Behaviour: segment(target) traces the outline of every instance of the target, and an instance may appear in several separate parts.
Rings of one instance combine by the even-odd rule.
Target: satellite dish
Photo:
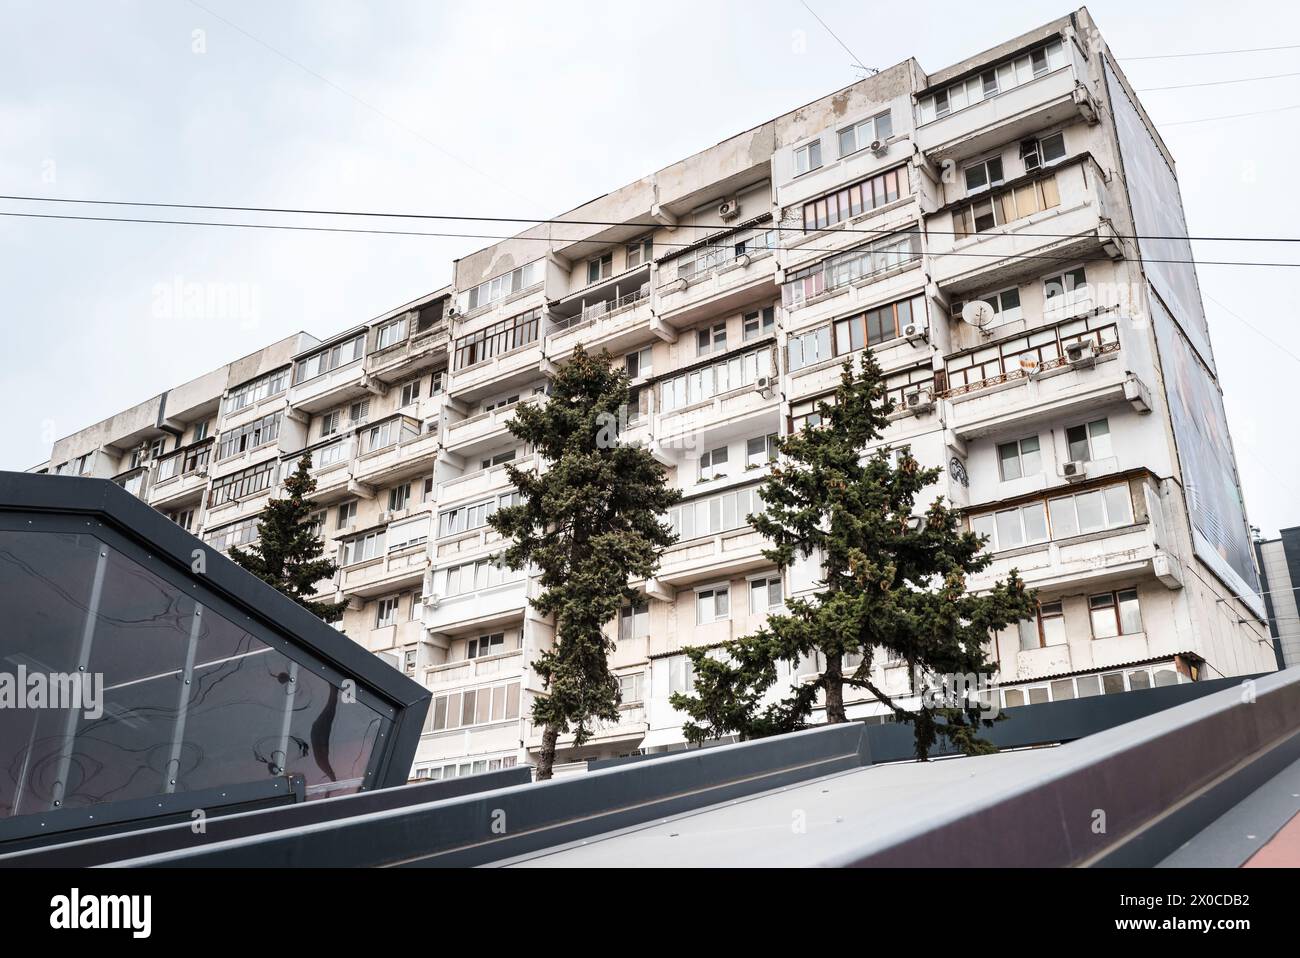
[[[996,315],[993,305],[985,301],[976,300],[966,303],[962,308],[962,320],[980,329],[984,329],[992,323]]]

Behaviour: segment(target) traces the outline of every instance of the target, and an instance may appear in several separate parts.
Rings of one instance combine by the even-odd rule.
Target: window
[[[811,331],[792,335],[787,340],[787,358],[788,368],[792,372],[832,357],[831,342],[831,326],[824,326]]]
[[[213,548],[222,553],[227,552],[231,546],[245,546],[256,541],[258,537],[259,517],[250,517],[211,531],[206,534],[205,539]]]
[[[642,684],[643,672],[636,672],[627,674],[617,675],[619,686],[619,704],[627,704],[642,701]]]
[[[652,236],[648,236],[626,246],[626,270],[635,269],[651,261],[653,253],[653,241]]]
[[[459,370],[512,351],[535,342],[539,334],[541,310],[535,309],[518,316],[495,323],[483,329],[456,340],[455,357],[455,368]]]
[[[721,585],[697,590],[696,592],[697,624],[705,624],[729,619],[729,586]]]
[[[446,510],[439,514],[439,536],[453,535],[483,527],[487,524],[487,518],[498,508],[515,504],[519,496],[515,491],[501,495],[494,499]]]
[[[170,517],[176,524],[187,531],[194,531],[194,510],[182,510],[172,514]]]
[[[779,575],[751,579],[749,585],[750,613],[757,615],[766,614],[781,607],[783,603],[782,581]]]
[[[504,584],[519,581],[525,577],[525,570],[514,570],[498,565],[490,557],[448,568],[446,572],[443,594],[450,597],[472,593]]]
[[[418,621],[422,619],[423,605],[423,594],[419,591],[412,593],[411,600],[409,621]]]
[[[765,307],[761,310],[743,314],[743,341],[748,342],[771,334],[774,330],[774,307]]]
[[[762,348],[706,366],[700,367],[662,381],[660,385],[661,409],[665,413],[704,401],[723,393],[753,385],[760,376],[770,376],[772,372],[772,354],[769,348]]]
[[[239,410],[262,400],[281,393],[287,388],[290,370],[288,366],[249,381],[231,390],[225,400],[225,411],[229,413]]]
[[[676,266],[676,279],[689,279],[733,263],[738,257],[779,248],[779,231],[769,229],[744,229],[721,233],[685,250],[679,255],[672,258]]]
[[[649,603],[645,599],[622,607],[619,616],[619,641],[649,637]]]
[[[777,459],[777,434],[773,433],[765,436],[754,437],[747,440],[746,449],[746,469],[760,468]]]
[[[730,531],[748,525],[748,515],[762,509],[762,500],[756,494],[756,486],[682,503],[669,510],[669,522],[673,530],[683,540]]]
[[[320,538],[325,524],[327,514],[325,510],[319,510],[307,518],[303,524],[305,529],[310,533],[313,538]]]
[[[1127,485],[1115,485],[1106,488],[1048,500],[1053,538],[1063,538],[1126,525],[1133,521],[1131,496]]]
[[[276,412],[260,418],[243,426],[223,432],[219,438],[217,457],[219,461],[224,460],[272,442],[277,439],[282,419],[282,412]]]
[[[430,731],[438,731],[494,722],[517,719],[519,715],[520,681],[455,692],[435,697],[430,710]],[[456,775],[472,774],[474,763],[461,764]],[[444,770],[443,777],[455,777]]]
[[[480,470],[486,470],[505,463],[513,461],[516,457],[518,449],[510,449],[493,455],[480,460]]]
[[[803,227],[806,232],[824,229],[910,195],[910,184],[907,169],[904,165],[876,175],[815,200],[805,203],[803,209]]]
[[[872,118],[865,119],[838,132],[839,156],[844,157],[867,147],[875,141],[883,143],[892,135],[892,118],[890,113],[887,111]]]
[[[920,234],[914,228],[877,239],[823,260],[813,265],[789,272],[782,286],[782,300],[787,309],[796,308],[822,295],[918,261],[921,254]]]
[[[1065,156],[1064,136],[1061,132],[1039,139],[1030,139],[1020,142],[1020,154],[1026,172],[1032,172],[1058,161]]]
[[[998,65],[977,75],[947,86],[919,100],[920,122],[924,124],[942,118],[1054,71],[1066,65],[1066,51],[1060,39],[1049,42],[1027,53]]]
[[[1121,590],[1090,596],[1088,602],[1093,638],[1099,639],[1139,633],[1143,631],[1137,590]]]
[[[792,432],[799,432],[808,427],[817,427],[823,422],[819,406],[823,403],[834,405],[834,394],[813,399],[802,401],[791,405],[791,419],[790,423]]]
[[[271,461],[214,480],[209,495],[209,507],[213,507],[252,496],[269,488],[274,478],[276,463]]]
[[[1022,318],[1021,301],[1018,286],[977,298],[991,305],[995,313],[994,320],[988,325],[991,327],[1018,320]],[[951,307],[951,316],[955,319],[961,319],[965,301],[954,301]]]
[[[972,532],[988,537],[988,547],[994,552],[1047,541],[1049,537],[1046,505],[1041,500],[997,512],[973,517],[971,521]]]
[[[416,671],[417,661],[417,649],[406,649],[403,653],[403,671],[409,676],[414,676]]]
[[[411,483],[406,483],[394,487],[389,490],[388,497],[388,512],[395,512],[405,510],[408,506],[410,501]]]
[[[723,322],[698,330],[696,334],[697,348],[697,355],[707,355],[711,353],[726,351],[726,324]]]
[[[402,386],[400,398],[400,406],[403,407],[413,404],[419,398],[421,381],[416,379],[406,383]]]
[[[378,600],[375,628],[383,628],[396,624],[399,597],[395,596]]]
[[[843,355],[861,350],[865,346],[874,346],[901,337],[908,325],[914,322],[925,323],[927,315],[925,297],[920,295],[908,299],[876,308],[835,322],[835,355]]]
[[[321,418],[320,436],[323,437],[335,434],[339,431],[340,426],[341,414],[341,410],[334,410],[324,414]]]
[[[352,425],[357,425],[364,424],[368,419],[370,407],[370,401],[367,399],[352,403],[349,408],[349,419]]]
[[[1000,476],[1002,481],[1009,481],[1040,473],[1042,469],[1040,443],[1038,436],[1031,436],[1020,440],[997,445]]]
[[[815,140],[794,150],[794,161],[795,175],[799,176],[821,167],[822,163],[821,156],[821,145],[820,140]]]
[[[1046,278],[1044,282],[1045,312],[1049,314],[1058,314],[1063,311],[1091,304],[1091,290],[1088,284],[1085,268],[1081,266],[1066,272]]]
[[[336,528],[341,529],[349,527],[355,524],[357,516],[357,510],[358,504],[357,500],[349,500],[340,504],[337,509],[337,515]]]
[[[503,632],[499,632],[482,636],[468,641],[467,652],[467,658],[473,659],[501,653],[505,651],[505,637]]]
[[[1032,182],[982,198],[961,208],[953,214],[954,232],[957,239],[987,231],[1044,210],[1059,207],[1060,201],[1055,175],[1050,175]]]
[[[964,173],[967,193],[971,194],[984,191],[1004,183],[1003,167],[1000,155],[979,162],[965,168]]]
[[[202,441],[208,437],[211,424],[211,420],[204,420],[195,424],[193,432],[192,441],[196,443]]]
[[[688,655],[674,655],[666,660],[666,666],[668,673],[668,687],[669,695],[676,694],[690,694],[694,689],[694,666]]]
[[[1111,458],[1113,453],[1108,421],[1104,418],[1086,424],[1069,427],[1066,432],[1068,458],[1072,461],[1091,461]]]
[[[652,347],[644,347],[636,352],[628,354],[625,358],[625,367],[630,380],[635,380],[651,376],[653,371],[652,362]]]
[[[587,264],[587,283],[592,284],[611,277],[613,273],[613,256],[611,251],[590,260]]]
[[[301,383],[361,359],[364,354],[366,335],[363,333],[343,342],[327,348],[297,361],[294,370],[294,384]]]
[[[1026,651],[1066,643],[1066,635],[1062,601],[1040,603],[1035,618],[1022,621],[1019,625],[1020,649]]]
[[[407,333],[407,318],[404,316],[399,319],[381,326],[377,331],[376,342],[376,350],[383,350],[404,340]]]
[[[699,476],[701,482],[723,477],[727,474],[726,466],[728,459],[728,449],[725,445],[705,452],[701,455],[699,462]]]
[[[340,565],[349,565],[370,560],[380,556],[384,553],[385,535],[385,530],[378,530],[345,540],[341,543],[340,552]]]
[[[465,311],[470,311],[490,304],[540,283],[543,278],[544,260],[536,260],[509,272],[486,281],[471,289],[465,296]]]

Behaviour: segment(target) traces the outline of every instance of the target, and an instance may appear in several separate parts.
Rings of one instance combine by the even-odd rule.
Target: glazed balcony
[[[655,292],[655,313],[667,324],[678,329],[684,329],[711,317],[738,311],[749,305],[769,303],[779,296],[780,291],[777,281],[777,266],[773,249],[757,249],[724,260],[702,271],[660,282]],[[672,262],[662,268],[671,273]]]
[[[395,550],[374,558],[342,567],[338,574],[339,589],[344,595],[364,598],[387,594],[418,585],[423,582],[428,563],[426,544],[421,542]]]
[[[546,353],[554,361],[563,361],[580,342],[588,351],[598,352],[603,349],[615,354],[626,352],[651,340],[650,322],[652,315],[648,269],[640,272],[639,284],[630,290],[618,284],[609,290],[598,290],[594,301],[581,295],[553,305],[548,320]]]
[[[1053,262],[1067,268],[1072,262],[1100,258],[1123,259],[1127,243],[1117,237],[1111,221],[1112,196],[1103,171],[1088,154],[1063,161],[1049,170],[1010,180],[994,189],[949,204],[928,218],[936,231],[930,235],[931,278],[945,294],[960,299],[966,294],[1012,285],[1031,277],[1040,276]],[[986,204],[998,224],[983,228]],[[1019,215],[1022,207],[1037,211]],[[967,235],[956,235],[964,229],[973,230]]]
[[[522,650],[517,649],[499,654],[470,659],[464,659],[432,666],[426,670],[425,684],[438,694],[458,686],[475,684],[501,676],[519,675],[523,671],[525,664]]]
[[[425,599],[423,621],[426,629],[435,633],[454,634],[474,630],[489,630],[521,619],[528,604],[529,584],[526,576],[451,596],[439,595],[437,591],[445,581],[445,569],[433,570],[430,577],[435,588]]]
[[[360,452],[353,467],[354,476],[359,481],[374,487],[385,486],[413,476],[431,475],[438,448],[437,432],[421,432],[421,421],[405,415],[398,415],[368,425],[361,430],[357,438]]]
[[[515,403],[446,423],[444,430],[443,446],[446,450],[456,456],[471,457],[477,453],[497,448],[509,441],[510,434],[508,424],[522,404],[539,404],[542,400],[542,396],[527,396]]]
[[[1101,109],[1084,85],[1089,70],[1073,43],[1065,42],[1061,48],[1062,54],[1038,78],[1031,78],[991,97],[951,111],[947,115],[928,119],[918,105],[918,124],[913,135],[917,146],[928,162],[938,167],[946,161],[968,158],[1047,128],[1079,119],[1095,124]],[[982,66],[981,71],[997,70],[999,66],[1006,67],[1005,62]],[[937,88],[919,95],[919,104],[936,92]],[[967,80],[978,84],[980,73],[976,71]],[[940,89],[948,90],[954,85],[950,82]]]
[[[419,375],[427,374],[438,366],[445,366],[447,362],[447,338],[448,326],[446,320],[440,320],[424,331],[412,330],[410,335],[391,345],[379,349],[377,345],[364,358],[364,371],[372,379],[386,385],[392,385]],[[407,317],[408,328],[413,328],[418,313],[412,312]]]

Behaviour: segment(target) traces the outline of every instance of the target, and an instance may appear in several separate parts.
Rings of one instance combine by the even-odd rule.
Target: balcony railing
[[[553,320],[551,326],[552,333],[562,332],[597,320],[605,316],[616,314],[634,307],[638,304],[649,299],[650,292],[648,283],[635,290],[612,299],[583,306],[579,313],[571,317],[561,318]]]

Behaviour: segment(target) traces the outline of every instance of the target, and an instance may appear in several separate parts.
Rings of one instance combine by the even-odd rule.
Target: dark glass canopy
[[[0,819],[155,796],[181,794],[299,775],[309,799],[405,783],[428,702],[428,692],[109,481],[0,472]]]

